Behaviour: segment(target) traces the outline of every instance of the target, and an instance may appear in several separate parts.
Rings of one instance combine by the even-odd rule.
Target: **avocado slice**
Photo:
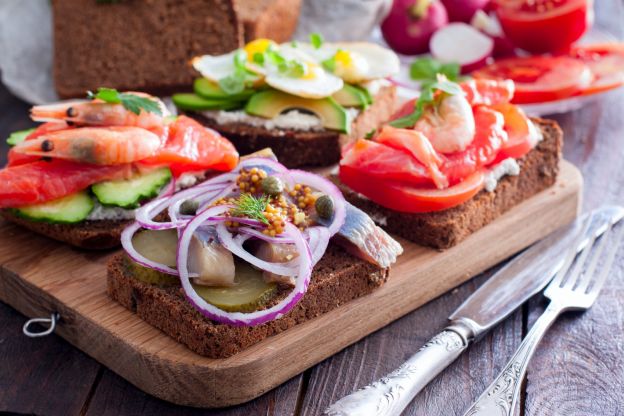
[[[254,94],[249,100],[244,110],[250,114],[271,119],[290,109],[300,109],[308,111],[314,114],[320,118],[323,126],[328,129],[335,130],[345,133],[349,133],[350,129],[350,124],[346,110],[331,97],[320,99],[309,99],[296,96],[275,90],[265,90]]]
[[[349,84],[344,84],[343,88],[337,92],[332,95],[332,98],[339,104],[346,107],[360,107],[366,109],[371,102],[369,100],[370,96],[366,90],[357,87]]]
[[[212,110],[230,110],[244,107],[243,106],[244,100],[216,99],[207,99],[193,93],[181,93],[172,95],[172,100],[177,107],[183,110],[199,111]]]
[[[255,90],[251,89],[246,89],[239,93],[235,94],[229,95],[221,89],[217,83],[204,78],[199,78],[194,81],[194,92],[199,96],[206,99],[211,100],[245,101],[251,97],[254,94]]]

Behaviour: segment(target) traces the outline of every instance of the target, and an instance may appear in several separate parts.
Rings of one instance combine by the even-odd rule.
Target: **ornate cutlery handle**
[[[325,415],[338,416],[399,415],[420,390],[461,354],[468,346],[467,340],[456,332],[447,328],[447,329],[435,336],[407,361],[396,370],[385,377],[341,399],[332,405],[325,411]]]
[[[467,411],[463,416],[510,416],[514,414],[516,402],[519,395],[522,380],[526,371],[528,363],[541,339],[562,310],[551,303],[533,326],[515,353],[502,371],[472,406]]]

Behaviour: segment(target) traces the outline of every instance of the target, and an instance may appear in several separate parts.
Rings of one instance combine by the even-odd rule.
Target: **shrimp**
[[[35,139],[25,141],[13,147],[14,152],[29,155],[55,158],[100,165],[113,165],[129,163],[147,158],[154,155],[161,145],[161,138],[152,132],[142,128],[126,126],[113,126],[109,127],[87,127],[57,131],[41,135]]]
[[[70,124],[97,126],[128,126],[141,127],[147,129],[157,129],[162,127],[164,123],[164,117],[169,113],[163,102],[157,98],[144,93],[132,92],[130,94],[152,99],[157,102],[161,109],[162,115],[142,110],[138,115],[128,110],[121,104],[115,104],[107,103],[97,99],[93,100],[74,100],[45,105],[34,106],[31,110],[31,117],[34,121],[43,122],[65,121]]]
[[[465,150],[474,138],[476,129],[474,115],[470,104],[463,94],[445,96],[437,106],[433,106],[426,109],[424,114],[414,127],[415,130],[421,132],[429,139],[435,150],[444,153],[453,153]]]

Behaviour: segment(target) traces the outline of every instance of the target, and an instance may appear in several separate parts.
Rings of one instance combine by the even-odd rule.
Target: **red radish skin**
[[[477,11],[489,8],[490,0],[441,0],[447,11],[450,22],[460,22],[469,23]]]
[[[392,9],[381,25],[382,34],[385,40],[392,49],[398,53],[408,55],[422,54],[429,51],[429,43],[432,36],[437,30],[445,26],[448,22],[447,12],[442,3],[436,0],[394,0]]]
[[[430,50],[432,55],[437,59],[443,62],[452,62],[460,64],[462,73],[468,73],[486,65],[494,50],[494,40],[468,24],[462,23],[452,23],[437,31],[432,37],[430,43]]]

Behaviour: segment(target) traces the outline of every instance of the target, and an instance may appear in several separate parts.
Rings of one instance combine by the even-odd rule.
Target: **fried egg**
[[[392,51],[377,44],[362,42],[339,42],[335,43],[326,43],[317,49],[306,43],[300,43],[295,47],[312,56],[317,62],[322,63],[337,76],[349,83],[359,84],[364,82],[396,75],[399,71],[400,67],[398,56]],[[294,47],[283,45],[281,47]]]

